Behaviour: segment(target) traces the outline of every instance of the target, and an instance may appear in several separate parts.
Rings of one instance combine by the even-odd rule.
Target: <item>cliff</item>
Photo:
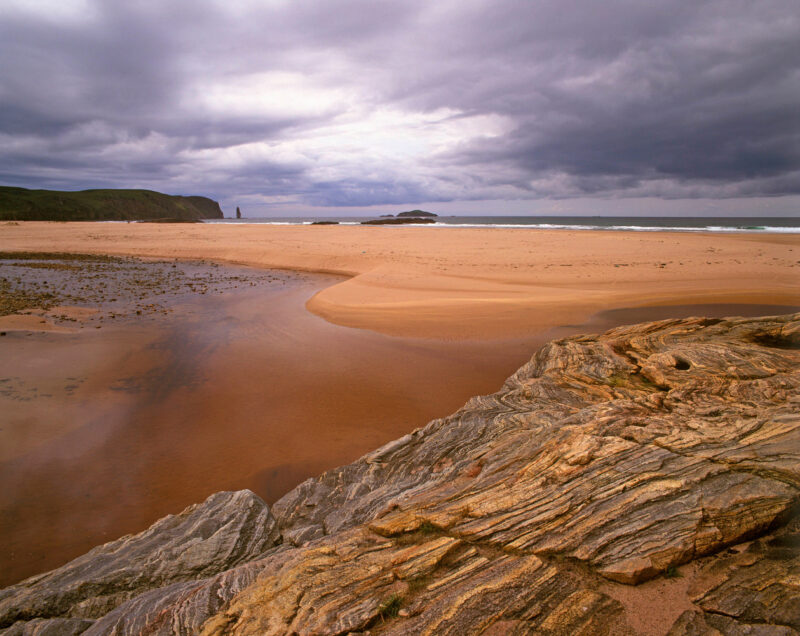
[[[602,335],[569,338],[547,344],[495,394],[471,399],[462,409],[347,465],[306,481],[269,508],[249,492],[221,493],[138,534],[101,546],[57,570],[34,577],[0,592],[0,624],[7,634],[310,634],[382,633],[389,634],[798,634],[800,621],[800,314],[760,319],[674,320],[619,328]]]
[[[174,196],[146,190],[88,190],[76,192],[41,190],[30,190],[22,188],[0,186],[0,220],[96,221],[101,220],[146,220],[169,219],[186,221],[191,220],[224,218],[218,202],[200,196]]]

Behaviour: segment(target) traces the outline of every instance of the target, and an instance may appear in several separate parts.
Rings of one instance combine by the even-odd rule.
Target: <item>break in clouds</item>
[[[796,0],[631,2],[496,0],[421,1],[141,0],[133,3],[96,0],[3,0],[0,13],[0,184],[47,188],[144,187],[171,193],[201,194],[268,213],[321,207],[352,207],[430,202],[592,200],[637,198],[728,200],[800,194],[800,16]]]

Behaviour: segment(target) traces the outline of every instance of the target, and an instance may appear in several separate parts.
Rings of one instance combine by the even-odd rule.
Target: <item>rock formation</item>
[[[384,218],[362,221],[361,224],[366,225],[389,225],[412,224],[419,224],[436,223],[432,218],[403,217],[401,219],[399,214],[398,217],[390,218]]]
[[[86,554],[53,571],[32,577],[19,584],[0,591],[0,628],[18,621],[35,620],[36,629],[28,633],[44,633],[42,619],[56,619],[57,633],[64,633],[63,620],[86,626],[124,602],[154,588],[161,588],[178,581],[194,580],[222,572],[240,563],[250,561],[275,545],[279,537],[275,520],[264,502],[249,491],[215,493],[202,504],[189,507],[179,514],[165,517],[140,534],[129,535],[95,548]]]
[[[417,209],[416,210],[401,212],[397,214],[397,217],[437,217],[437,214]]]
[[[77,633],[94,634],[342,634],[368,631],[384,634],[800,634],[800,319],[798,315],[759,319],[684,319],[618,328],[600,336],[573,337],[547,344],[494,395],[473,398],[461,409],[350,464],[304,482],[266,511],[251,493],[221,493],[189,513],[185,524],[168,517],[142,534],[105,545],[59,569],[0,592],[0,625],[13,634]],[[677,600],[669,606],[642,591],[661,583]],[[180,546],[207,543],[187,561]],[[658,611],[669,617],[642,627]]]

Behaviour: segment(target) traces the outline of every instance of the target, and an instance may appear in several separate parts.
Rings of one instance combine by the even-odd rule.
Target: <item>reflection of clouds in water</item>
[[[0,463],[0,541],[6,547],[0,558],[0,585],[50,567],[124,533],[141,530],[157,518],[203,498],[208,493],[198,489],[204,464],[229,441],[231,408],[211,416],[212,426],[204,428],[209,408],[221,400],[213,394],[220,380],[218,371],[209,371],[210,360],[233,340],[249,342],[259,333],[254,321],[264,319],[283,302],[271,303],[271,298],[283,298],[294,288],[302,298],[315,292],[319,283],[313,276],[204,263],[148,263],[127,260],[114,267],[87,267],[85,272],[65,270],[60,282],[48,271],[49,280],[78,288],[92,284],[116,313],[128,299],[124,292],[126,276],[141,283],[152,272],[165,285],[158,301],[170,310],[169,315],[141,316],[105,321],[103,330],[87,329],[66,335],[12,334],[3,340],[4,356],[0,358],[0,409],[6,422],[0,428],[4,453]],[[241,478],[228,461],[223,470],[214,467],[216,491],[222,478]],[[300,299],[292,305],[294,314],[304,311]],[[200,287],[221,293],[197,293]],[[246,435],[235,444],[249,444]],[[44,268],[27,268],[35,274]]]

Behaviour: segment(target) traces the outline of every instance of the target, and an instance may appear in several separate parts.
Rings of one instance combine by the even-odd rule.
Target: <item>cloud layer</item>
[[[50,188],[145,187],[176,193],[199,193],[261,211],[413,204],[422,202],[541,201],[580,199],[722,199],[800,195],[800,17],[795,0],[693,1],[498,0],[420,1],[147,0],[113,3],[96,0],[5,0],[0,10],[0,183]]]

